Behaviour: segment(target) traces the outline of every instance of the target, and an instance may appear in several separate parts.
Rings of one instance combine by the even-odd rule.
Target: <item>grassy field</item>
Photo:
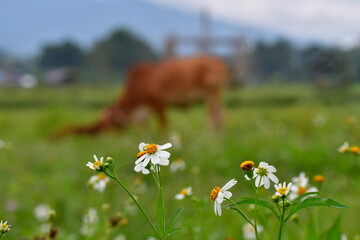
[[[289,221],[285,230],[285,239],[306,239],[309,220],[313,221],[318,235],[330,227],[340,215],[342,232],[352,237],[359,233],[360,213],[360,157],[338,153],[337,148],[346,141],[353,145],[360,144],[360,88],[354,87],[345,91],[319,92],[309,86],[277,86],[273,85],[228,91],[223,98],[226,109],[226,124],[222,130],[214,131],[208,122],[206,109],[199,104],[187,110],[171,109],[168,113],[170,123],[169,132],[161,132],[155,118],[145,127],[132,126],[121,132],[106,133],[95,137],[70,137],[54,142],[48,137],[57,130],[70,124],[91,122],[98,118],[101,111],[117,97],[120,88],[112,86],[92,87],[41,88],[32,90],[5,88],[0,88],[0,139],[11,143],[11,149],[0,149],[0,219],[7,220],[13,225],[13,230],[3,238],[8,239],[30,239],[39,234],[39,224],[33,214],[35,206],[44,203],[49,205],[58,212],[54,224],[60,229],[58,239],[70,240],[81,239],[113,239],[120,233],[125,234],[127,239],[138,240],[147,239],[146,234],[152,230],[137,210],[131,211],[128,196],[112,181],[104,193],[95,192],[86,183],[93,173],[85,165],[94,155],[113,157],[118,166],[124,165],[117,175],[131,190],[135,191],[140,202],[144,204],[150,215],[154,218],[157,189],[151,176],[144,176],[133,171],[139,142],[152,142],[162,144],[169,142],[169,133],[173,131],[182,137],[182,149],[169,149],[172,155],[170,161],[178,157],[186,162],[186,171],[171,173],[167,168],[163,168],[166,208],[169,214],[183,205],[185,209],[181,222],[183,228],[172,239],[224,240],[228,237],[242,240],[242,226],[246,222],[232,211],[223,210],[223,216],[215,217],[212,203],[208,197],[213,186],[222,186],[233,177],[239,181],[233,189],[233,201],[254,194],[250,185],[245,179],[239,165],[243,160],[265,161],[277,167],[280,181],[289,181],[303,170],[309,178],[319,173],[327,177],[320,192],[322,197],[329,197],[350,207],[344,211],[325,207],[314,210],[305,210],[299,214],[299,223]],[[121,211],[128,220],[128,224],[115,229],[105,238],[104,229],[100,227],[93,238],[86,238],[80,235],[83,214],[91,207],[96,207],[103,222],[109,216]],[[264,230],[261,239],[276,239],[277,222],[265,212],[261,220]],[[194,199],[175,200],[173,196],[186,186],[193,186]],[[274,188],[261,192],[261,197],[268,200],[274,193]],[[110,205],[109,213],[101,211],[103,202]],[[142,177],[142,187],[135,186]]]

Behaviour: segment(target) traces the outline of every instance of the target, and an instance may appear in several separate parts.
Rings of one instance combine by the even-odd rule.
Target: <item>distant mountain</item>
[[[187,13],[156,5],[148,2],[136,0],[27,0],[2,0],[0,11],[0,49],[21,56],[32,56],[37,54],[43,44],[57,42],[66,39],[70,39],[88,48],[98,39],[103,37],[116,28],[128,28],[144,38],[158,50],[162,49],[164,38],[171,33],[184,36],[198,36],[200,32],[200,14]],[[218,19],[212,19],[212,34],[219,36],[245,35],[251,41],[260,38],[275,38],[277,34],[250,26],[243,26],[225,22]],[[183,51],[192,51],[190,47]]]

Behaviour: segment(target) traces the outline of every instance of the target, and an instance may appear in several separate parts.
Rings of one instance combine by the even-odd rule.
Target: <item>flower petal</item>
[[[224,200],[224,196],[223,192],[220,191],[217,196],[217,197],[215,201],[221,204]]]
[[[225,191],[223,192],[224,194],[224,198],[229,199],[231,198],[232,194],[230,191]]]
[[[267,169],[269,165],[268,163],[264,162],[260,162],[259,165],[259,167],[264,168],[266,168]]]
[[[143,168],[142,163],[138,164],[134,167],[134,169],[137,173],[138,172],[142,171],[144,167]]]
[[[221,189],[223,192],[223,190],[225,191],[229,189],[234,186],[237,182],[237,181],[236,179],[232,179],[226,183]]]
[[[153,154],[149,155],[151,156],[151,162],[155,165],[160,163],[160,159],[157,155]]]
[[[151,159],[149,155],[148,157],[146,157],[142,163],[142,166],[145,167],[147,166],[150,161],[150,160]]]
[[[261,185],[260,186],[260,181],[261,177],[259,176],[257,176],[255,180],[255,185],[256,187],[260,187]]]
[[[270,182],[269,177],[265,176],[263,176],[263,180],[262,178],[264,185],[265,189],[269,189],[270,187]]]
[[[163,145],[158,145],[158,149],[162,150],[165,149],[172,147],[172,144],[171,143],[167,143]]]
[[[147,168],[143,168],[142,171],[143,174],[149,174],[150,172]]]
[[[139,145],[139,151],[144,151],[144,147],[148,144],[146,144],[143,142],[142,141]]]
[[[175,199],[180,200],[184,199],[185,196],[182,194],[176,194],[175,197]]]
[[[162,159],[161,157],[159,164],[159,165],[164,166],[165,166],[169,165],[170,161],[167,159]]]
[[[170,157],[170,153],[165,151],[158,151],[154,153],[161,158],[169,158]]]
[[[273,166],[268,166],[267,169],[268,173],[273,173],[277,171],[275,167]]]
[[[218,203],[216,204],[217,208],[217,212],[218,216],[221,216],[222,214],[221,204]]]
[[[147,153],[143,155],[135,161],[135,164],[137,164],[144,160],[148,155]]]
[[[275,183],[278,183],[280,181],[278,179],[274,174],[270,173],[267,175],[268,177],[269,178]]]

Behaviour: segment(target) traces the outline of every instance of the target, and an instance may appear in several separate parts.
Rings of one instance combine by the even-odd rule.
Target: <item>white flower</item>
[[[255,186],[257,187],[261,187],[263,184],[266,190],[270,188],[270,180],[277,184],[278,183],[278,179],[273,173],[277,171],[275,167],[265,162],[260,162],[258,167],[253,170],[254,175],[253,178],[257,178],[255,180]]]
[[[100,160],[98,159],[96,155],[93,156],[95,161],[94,163],[90,162],[89,162],[85,165],[87,166],[91,169],[94,170],[98,170],[96,171],[100,170],[103,165],[104,157],[101,157]]]
[[[171,133],[170,134],[170,140],[174,147],[174,148],[179,150],[180,148],[181,150],[181,137],[178,133],[174,132],[173,132]]]
[[[50,205],[44,204],[39,204],[34,210],[34,214],[37,220],[41,222],[44,222],[49,220],[51,216],[51,215],[54,211],[48,206]]]
[[[284,183],[283,181],[283,184],[279,183],[281,184],[274,185],[274,186],[276,190],[275,196],[276,195],[280,197],[284,197],[288,195],[291,187],[292,185],[291,181],[287,186],[285,181]]]
[[[126,236],[123,234],[119,234],[118,236],[113,239],[115,240],[126,240]]]
[[[0,139],[0,150],[1,148],[6,149],[11,149],[12,147],[12,143],[11,142],[7,142]]]
[[[83,224],[80,230],[81,234],[85,236],[90,237],[94,235],[96,229],[96,225],[98,222],[99,221],[96,209],[94,208],[90,208],[87,213],[83,216]]]
[[[234,186],[237,182],[235,179],[231,179],[230,181],[225,184],[222,188],[218,187],[215,187],[212,191],[210,195],[210,198],[213,202],[214,200],[214,209],[215,215],[221,216],[222,213],[221,204],[224,200],[225,199],[231,199],[229,198],[233,195],[232,194],[230,191],[226,191],[229,189]]]
[[[301,172],[299,176],[292,179],[293,184],[290,190],[289,199],[292,200],[308,192],[316,192],[319,190],[315,187],[309,187],[308,184],[309,179],[306,176],[304,172]],[[311,197],[311,195],[303,198],[306,199],[307,197]]]
[[[141,172],[144,174],[148,174],[150,170],[146,169],[146,168],[150,161],[152,165],[160,165],[165,166],[169,165],[169,161],[170,153],[162,150],[172,147],[171,143],[167,143],[163,145],[152,144],[140,143],[139,145],[139,149],[140,151],[137,156],[137,160],[135,161],[135,165],[134,170],[137,172]]]
[[[192,187],[186,187],[188,188],[184,188],[180,191],[181,192],[175,195],[175,199],[180,200],[184,199],[187,196],[191,196],[192,194]]]
[[[256,239],[256,235],[254,227],[249,223],[245,223],[247,224],[244,224],[242,229],[243,231],[243,235],[244,239],[250,240],[252,239]],[[258,224],[257,227],[258,233],[261,233],[263,231],[263,227],[262,226]]]
[[[10,231],[11,229],[11,225],[7,224],[7,221],[3,222],[3,220],[1,220],[0,223],[0,230],[2,234],[3,234]]]
[[[105,175],[106,174],[100,173],[98,174],[90,177],[90,178],[88,182],[89,185],[93,187],[93,189],[97,191],[102,192],[105,190],[106,186],[110,179],[110,178]]]
[[[170,172],[175,173],[173,172],[181,171],[185,170],[186,166],[185,161],[181,160],[183,159],[177,158],[176,159],[172,161],[169,167]]]
[[[344,153],[350,150],[349,143],[347,142],[343,142],[345,143],[338,148],[338,152]]]
[[[39,226],[39,231],[42,233],[46,234],[50,233],[51,229],[51,224],[49,223],[44,223]]]

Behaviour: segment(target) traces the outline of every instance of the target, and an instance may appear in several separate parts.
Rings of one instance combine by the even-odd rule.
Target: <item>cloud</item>
[[[184,0],[180,1],[176,0],[147,0],[147,1],[180,9],[187,11],[199,11],[199,9],[208,9],[213,16],[234,23],[244,24],[263,28],[295,39],[310,41],[318,41],[345,46],[357,43],[360,35],[360,27],[358,23],[360,22],[360,1],[352,0],[240,0]]]

